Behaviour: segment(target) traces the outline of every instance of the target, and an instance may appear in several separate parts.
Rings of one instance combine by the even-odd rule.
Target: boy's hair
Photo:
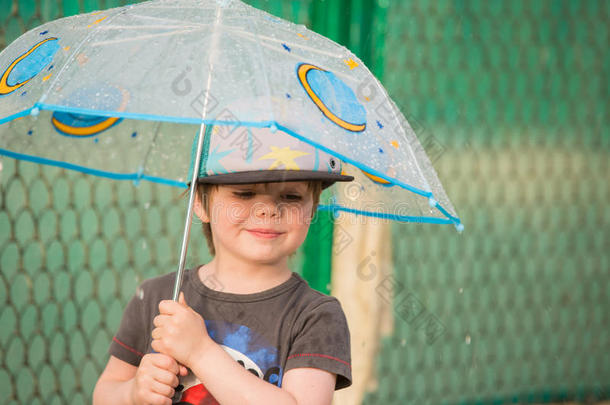
[[[201,202],[204,210],[209,216],[209,203],[212,192],[213,191],[218,188],[219,184],[197,183],[197,195]],[[312,198],[313,202],[312,209],[312,219],[315,214],[319,203],[319,199],[322,189],[322,181],[313,180],[308,182],[308,191],[312,191]],[[203,233],[206,239],[210,253],[213,257],[215,254],[215,247],[213,241],[212,232],[210,223],[203,222],[202,225]]]

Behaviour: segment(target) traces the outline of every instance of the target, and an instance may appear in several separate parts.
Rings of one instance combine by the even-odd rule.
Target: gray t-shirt
[[[203,317],[210,337],[250,372],[270,383],[281,387],[283,373],[293,368],[310,367],[321,369],[337,374],[335,390],[351,386],[351,374],[350,337],[347,322],[339,301],[335,298],[313,290],[302,277],[295,273],[285,282],[268,290],[251,294],[234,294],[211,289],[201,282],[196,268],[185,271],[182,289],[188,304]],[[125,310],[119,329],[110,346],[109,354],[137,367],[143,355],[152,351],[151,345],[152,320],[158,313],[158,302],[172,297],[175,272],[143,282]],[[174,403],[198,403],[210,395],[205,388],[193,375],[181,379],[181,386]]]

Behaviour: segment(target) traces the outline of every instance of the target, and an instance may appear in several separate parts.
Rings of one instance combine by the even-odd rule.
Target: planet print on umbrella
[[[62,135],[73,137],[90,137],[95,136],[122,122],[122,118],[70,112],[56,111],[52,115],[51,122],[56,131]],[[66,105],[71,106],[80,106],[85,105],[88,109],[102,111],[124,111],[129,101],[129,92],[118,87],[106,85],[102,87],[95,87],[79,89],[70,96],[66,101]],[[90,106],[91,100],[95,100],[95,104]]]
[[[314,104],[318,107],[325,117],[342,128],[352,132],[363,132],[366,128],[366,110],[358,100],[353,90],[333,73],[316,66],[305,63],[299,63],[296,68],[298,80]]]
[[[391,182],[378,176],[372,174],[361,169],[362,173],[372,181],[375,183],[383,186],[388,187],[395,186]]]
[[[13,61],[5,70],[0,77],[0,97],[10,94],[26,84],[48,66],[52,61],[59,48],[59,39],[55,37],[51,37],[43,40],[37,43]]]

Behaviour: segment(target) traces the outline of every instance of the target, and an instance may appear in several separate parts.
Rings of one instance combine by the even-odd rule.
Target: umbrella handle
[[[183,235],[179,264],[175,280],[172,299],[173,301],[177,302],[182,284],[185,264],[193,212],[193,208],[197,184],[197,180],[200,169],[201,159],[205,134],[205,124],[202,123],[199,131],[197,143],[197,151],[195,155],[195,160],[190,185],[188,208]]]

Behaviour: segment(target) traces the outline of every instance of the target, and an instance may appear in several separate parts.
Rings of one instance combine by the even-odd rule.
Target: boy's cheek
[[[224,217],[228,219],[232,223],[238,223],[243,221],[248,218],[249,214],[249,209],[245,204],[233,203],[227,206],[226,206],[222,213]]]

